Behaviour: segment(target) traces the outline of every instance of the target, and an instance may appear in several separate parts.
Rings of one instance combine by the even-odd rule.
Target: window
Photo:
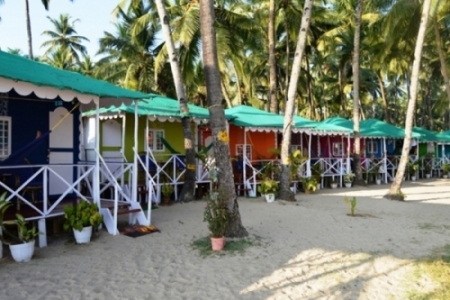
[[[11,152],[11,118],[9,117],[0,117],[0,158],[5,158],[9,156]]]
[[[344,154],[344,150],[343,143],[339,142],[335,142],[334,144],[333,142],[333,150],[332,152],[333,156],[343,156]]]
[[[243,156],[243,149],[244,145],[242,144],[237,144],[236,147],[236,156],[244,157]],[[246,152],[245,150],[246,157],[248,160],[252,160],[252,156],[251,145],[245,145],[246,147]]]
[[[378,145],[377,141],[374,141],[371,140],[367,141],[367,153],[374,154],[372,153],[377,153],[378,151]]]
[[[165,147],[163,143],[164,135],[164,130],[149,130],[147,139],[148,147],[153,151],[161,152],[165,150]]]

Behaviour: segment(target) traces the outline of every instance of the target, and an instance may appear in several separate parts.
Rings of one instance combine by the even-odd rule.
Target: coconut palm
[[[394,181],[385,197],[385,198],[399,200],[404,200],[404,196],[401,192],[401,186],[406,166],[409,160],[409,153],[413,123],[413,119],[417,96],[417,90],[419,81],[419,77],[421,58],[430,11],[431,4],[432,0],[424,0],[420,25],[416,42],[414,57],[415,57],[412,70],[410,98],[408,104],[405,127],[405,135],[402,154]]]
[[[184,136],[184,140],[186,164],[185,179],[182,192],[180,196],[180,200],[186,202],[192,201],[194,197],[196,174],[196,160],[193,135],[191,127],[191,119],[188,117],[189,111],[185,89],[182,80],[180,68],[178,63],[178,59],[171,33],[169,18],[162,0],[155,0],[161,24],[162,30],[164,35],[166,48],[169,56],[169,59],[173,76],[173,80],[175,84],[177,96],[179,102],[180,110],[185,115],[182,118],[182,125]]]
[[[137,34],[133,34],[132,28],[137,19],[146,15],[151,8],[142,4],[135,6],[129,6],[125,12],[122,8],[117,8],[116,34],[105,32],[104,37],[100,39],[100,48],[98,53],[105,55],[99,62],[98,68],[96,72],[96,76],[115,83],[127,88],[147,92],[151,92],[159,90],[154,75],[154,52],[156,48],[156,34],[160,27],[153,24],[150,24]],[[169,83],[173,82],[169,79]]]
[[[44,54],[44,56],[60,47],[61,50],[68,49],[75,61],[79,61],[79,54],[86,54],[86,47],[81,43],[86,42],[90,40],[83,36],[77,35],[77,31],[75,29],[75,25],[79,20],[77,19],[71,22],[71,17],[67,14],[61,14],[58,19],[54,19],[50,17],[47,17],[53,25],[55,30],[47,30],[42,33],[42,35],[47,36],[51,39],[42,43],[41,47],[48,47]]]
[[[241,221],[236,194],[234,186],[233,175],[230,157],[229,141],[224,110],[221,104],[222,103],[219,65],[217,55],[216,35],[214,24],[215,16],[213,0],[200,0],[200,14],[203,60],[210,117],[210,126],[212,134],[214,138],[214,149],[216,164],[218,171],[218,179],[219,187],[228,198],[228,208],[232,215],[225,232],[225,236],[232,237],[240,237],[247,236],[248,234]]]
[[[75,64],[74,65],[75,60],[74,60],[72,52],[69,49],[65,48],[57,48],[56,50],[48,54],[44,57],[43,57],[42,61],[48,64],[58,68],[67,70],[71,70],[74,68]]]
[[[295,53],[289,85],[288,94],[288,99],[286,105],[284,121],[282,145],[281,146],[281,168],[280,183],[279,198],[284,200],[295,201],[295,197],[292,191],[290,191],[290,170],[289,151],[291,140],[291,129],[293,121],[294,107],[294,103],[297,90],[298,79],[299,77],[304,50],[306,46],[306,42],[313,6],[313,0],[305,0],[301,24],[298,35],[297,45]]]

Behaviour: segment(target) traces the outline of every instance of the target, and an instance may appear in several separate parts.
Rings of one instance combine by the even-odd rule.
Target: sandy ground
[[[297,194],[297,203],[278,202],[267,204],[261,198],[241,199],[240,206],[243,222],[251,235],[259,236],[261,243],[248,249],[244,253],[203,257],[190,246],[193,240],[208,235],[206,224],[202,222],[204,202],[178,204],[153,210],[153,223],[162,231],[141,237],[111,236],[104,231],[88,245],[76,245],[64,239],[52,240],[47,248],[37,249],[34,257],[30,263],[15,263],[8,255],[0,261],[0,299],[227,299],[407,299],[408,293],[414,290],[426,291],[435,287],[427,277],[419,279],[414,275],[414,260],[427,256],[450,242],[450,182],[441,180],[415,182],[406,183],[403,190],[407,195],[407,202],[403,203],[381,199],[389,186],[330,190],[322,190],[313,195]],[[358,197],[356,212],[366,217],[348,217],[349,207],[342,201],[345,195]]]

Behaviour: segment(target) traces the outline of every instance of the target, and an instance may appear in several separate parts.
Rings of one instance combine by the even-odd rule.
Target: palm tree
[[[354,40],[353,59],[352,63],[353,77],[353,123],[354,145],[354,156],[353,156],[355,168],[355,182],[360,184],[364,182],[362,176],[361,166],[360,161],[360,155],[361,151],[360,144],[360,123],[359,125],[360,117],[360,60],[360,47],[361,27],[361,23],[363,7],[363,0],[358,0],[356,11],[355,25]]]
[[[228,198],[228,208],[232,215],[224,236],[233,237],[243,237],[249,235],[242,224],[234,185],[233,175],[230,157],[229,141],[224,110],[222,106],[221,87],[221,80],[217,55],[216,36],[214,24],[215,16],[213,0],[200,0],[200,16],[203,57],[203,61],[206,83],[208,102],[208,107],[210,115],[210,127],[214,141],[214,148],[216,165],[218,172],[218,180],[219,186],[222,191]]]
[[[269,107],[271,112],[278,113],[277,87],[276,72],[276,64],[275,41],[275,0],[270,0],[269,11],[269,26],[268,31],[269,43],[269,56],[270,72],[270,76],[269,80],[270,88],[269,94],[270,96]]]
[[[194,196],[196,176],[196,161],[192,130],[191,127],[191,120],[188,116],[189,112],[185,89],[182,80],[181,73],[175,48],[172,38],[169,22],[169,17],[167,14],[164,4],[162,0],[156,0],[155,2],[157,6],[159,16],[161,21],[161,25],[169,58],[177,95],[179,101],[180,111],[185,115],[182,118],[182,125],[184,136],[184,140],[186,164],[185,179],[182,192],[180,196],[180,200],[186,202],[194,200]]]
[[[299,31],[296,50],[295,52],[291,75],[289,84],[288,95],[285,112],[282,143],[281,148],[281,168],[280,185],[279,198],[284,200],[295,201],[295,197],[292,191],[290,191],[290,170],[289,151],[291,140],[291,131],[293,120],[295,96],[296,97],[298,80],[300,73],[302,60],[306,44],[307,37],[313,6],[313,0],[305,0],[302,19]]]
[[[415,59],[413,65],[411,78],[410,97],[406,114],[405,135],[402,153],[398,168],[397,173],[388,193],[384,197],[388,199],[399,200],[403,201],[405,197],[401,192],[401,186],[407,163],[409,159],[409,151],[410,147],[414,113],[417,97],[417,92],[419,81],[419,76],[422,53],[430,10],[432,0],[424,0],[420,25],[418,33],[414,55]]]
[[[46,41],[42,43],[41,47],[48,47],[44,55],[46,55],[53,51],[57,48],[61,48],[62,50],[67,49],[70,51],[73,57],[77,61],[79,61],[79,54],[86,54],[86,47],[81,43],[85,41],[89,42],[89,39],[83,36],[77,35],[75,28],[75,24],[78,20],[70,21],[71,17],[67,14],[61,14],[58,19],[54,19],[50,17],[47,17],[54,26],[56,31],[47,30],[42,33],[42,35],[50,37],[50,40]]]
[[[156,34],[159,30],[159,26],[153,24],[149,24],[137,33],[133,33],[133,24],[141,17],[147,15],[151,7],[146,7],[141,3],[138,5],[130,5],[126,12],[121,8],[117,8],[117,13],[116,34],[105,32],[104,37],[100,39],[100,45],[99,54],[107,54],[100,61],[95,74],[99,77],[127,88],[137,90],[144,92],[153,92],[159,90],[154,74],[155,70],[154,64],[155,60],[154,52],[156,48]],[[166,91],[165,94],[172,96],[172,94]],[[171,79],[167,84],[172,84]]]
[[[67,48],[58,48],[46,56],[45,56],[42,61],[48,64],[58,68],[67,70],[71,70],[75,67],[73,55]]]

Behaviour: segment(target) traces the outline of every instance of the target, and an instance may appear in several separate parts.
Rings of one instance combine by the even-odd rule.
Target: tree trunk
[[[305,57],[306,63],[306,69],[307,75],[306,73],[307,83],[307,91],[310,108],[310,112],[309,119],[314,120],[316,120],[316,111],[314,98],[313,89],[312,78],[309,61],[308,57],[309,53],[306,53]]]
[[[445,85],[449,104],[449,108],[450,106],[450,85],[448,72],[444,53],[443,52],[442,45],[442,41],[439,29],[439,26],[435,16],[433,19],[434,30],[435,34],[438,51],[440,62],[441,68],[441,72],[444,78]]]
[[[189,115],[189,109],[187,103],[186,92],[182,81],[180,68],[170,29],[169,18],[162,0],[156,0],[155,2],[157,6],[159,18],[160,18],[166,46],[169,58],[173,77],[176,89],[177,96],[182,114],[182,124],[184,136],[185,158],[185,163],[186,167],[185,172],[185,178],[183,188],[180,196],[180,200],[186,202],[190,201],[194,199],[196,172],[196,163],[195,150],[193,141],[193,137]]]
[[[420,65],[424,40],[426,32],[429,13],[430,12],[431,0],[424,0],[422,15],[414,54],[414,59],[411,79],[410,96],[407,108],[405,127],[405,135],[401,158],[395,178],[388,192],[384,197],[388,199],[404,201],[405,197],[401,191],[402,180],[405,172],[405,168],[408,162],[411,140],[414,113],[417,97],[417,92],[419,81]]]
[[[269,24],[268,28],[269,48],[269,63],[270,67],[269,78],[269,92],[270,96],[269,103],[269,108],[270,112],[274,113],[278,113],[277,87],[276,65],[275,46],[275,0],[270,0],[269,9]]]
[[[377,72],[377,75],[380,89],[383,103],[383,107],[385,116],[384,116],[387,123],[391,123],[390,117],[389,113],[388,102],[386,98],[384,82],[383,81],[380,72]]]
[[[363,180],[360,159],[361,159],[360,138],[360,83],[359,85],[360,79],[360,44],[361,22],[363,6],[363,0],[358,0],[356,11],[355,25],[354,40],[354,46],[352,68],[353,66],[353,120],[354,128],[353,126],[354,134],[354,152],[355,180],[355,184],[365,185],[365,182]]]
[[[31,23],[29,5],[29,1],[27,0],[25,0],[26,18],[27,28],[28,46],[28,54],[30,59],[34,59],[32,44],[32,40]]]
[[[290,201],[295,201],[295,197],[293,193],[290,189],[290,178],[289,153],[289,148],[291,140],[291,129],[293,121],[293,117],[294,107],[297,90],[298,79],[301,71],[301,64],[306,44],[306,40],[312,12],[313,4],[313,0],[306,0],[304,6],[303,12],[296,49],[294,57],[288,91],[288,99],[286,104],[284,120],[282,145],[281,146],[281,173],[280,180],[279,199]]]
[[[243,237],[249,235],[242,224],[234,186],[234,182],[229,147],[229,140],[224,111],[222,104],[220,77],[218,66],[216,39],[214,24],[215,17],[213,0],[200,0],[200,17],[202,44],[203,60],[206,82],[207,94],[210,117],[209,123],[213,141],[219,188],[220,192],[224,193],[229,196],[228,205],[228,209],[233,214],[225,232],[225,236],[230,237]]]

